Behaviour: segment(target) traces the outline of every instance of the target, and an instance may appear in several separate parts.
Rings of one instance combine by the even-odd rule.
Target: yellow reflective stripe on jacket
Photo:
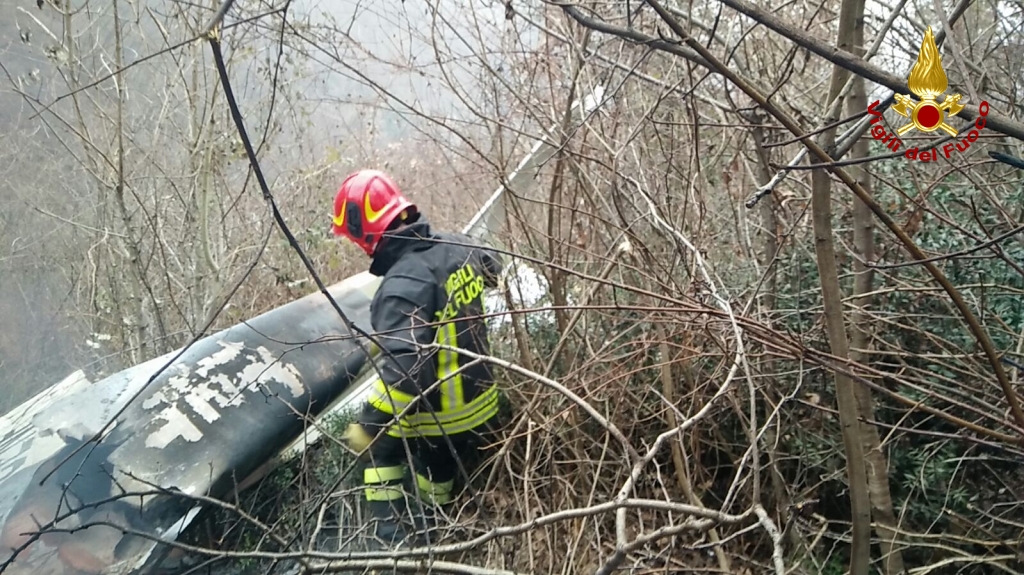
[[[437,355],[437,378],[440,382],[441,412],[454,412],[465,407],[463,379],[459,366],[457,351],[441,348]],[[376,409],[390,415],[394,415],[404,412],[415,400],[415,396],[394,388],[390,388],[379,378],[371,389],[367,400]],[[442,346],[457,347],[457,335],[455,322],[449,322],[437,328],[435,341]]]
[[[459,369],[457,352],[442,347],[438,352],[437,357],[438,369],[436,378],[440,381],[441,403],[441,410],[445,413],[459,409],[464,406],[463,383],[462,375]],[[449,322],[437,329],[436,341],[442,346],[457,347],[457,335],[454,322]]]
[[[497,386],[493,385],[482,394],[459,409],[451,412],[419,412],[403,418],[396,424],[388,428],[387,432],[389,436],[398,437],[411,435],[430,436],[439,436],[469,431],[476,428],[485,423],[499,412],[499,398]]]
[[[431,412],[426,410],[406,416],[401,419],[400,424],[407,427],[415,427],[420,425],[439,424],[444,425],[455,424],[467,419],[476,418],[479,413],[489,409],[491,404],[497,405],[498,397],[498,390],[496,385],[492,385],[479,396],[458,410]]]
[[[389,389],[381,379],[377,379],[370,391],[367,401],[375,408],[385,413],[392,415],[402,413],[415,399],[415,397],[398,389]]]

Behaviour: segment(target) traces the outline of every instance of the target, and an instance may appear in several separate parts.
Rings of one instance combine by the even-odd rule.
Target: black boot
[[[444,537],[444,528],[447,524],[443,512],[436,506],[426,502],[420,501],[413,504],[412,521],[416,534],[418,545],[438,545]]]
[[[391,501],[368,501],[369,519],[369,524],[372,530],[371,547],[378,549],[393,549],[401,545],[407,545],[411,534],[409,529],[403,520],[404,512],[406,507],[404,498]]]

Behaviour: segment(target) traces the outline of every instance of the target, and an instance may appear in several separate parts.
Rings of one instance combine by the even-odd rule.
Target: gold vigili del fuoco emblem
[[[892,108],[899,114],[910,119],[910,123],[898,128],[897,132],[900,137],[913,128],[929,133],[941,129],[954,138],[959,133],[945,121],[947,112],[950,118],[958,113],[965,107],[959,103],[961,94],[947,95],[940,105],[935,99],[944,93],[948,86],[947,77],[942,67],[940,55],[930,25],[926,31],[917,60],[911,71],[908,81],[908,86],[911,92],[921,99],[916,103],[909,95],[895,94],[896,103]]]

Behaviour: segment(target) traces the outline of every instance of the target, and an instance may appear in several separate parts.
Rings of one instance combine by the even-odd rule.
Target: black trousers
[[[486,424],[477,429],[444,437],[419,437],[397,438],[381,432],[364,457],[366,465],[362,474],[366,501],[373,503],[397,503],[404,498],[403,484],[407,477],[412,480],[420,500],[427,504],[444,505],[453,500],[456,482],[465,480],[462,470],[471,475],[486,456],[486,447],[494,440],[491,426]],[[375,436],[381,428],[368,427],[367,431]]]

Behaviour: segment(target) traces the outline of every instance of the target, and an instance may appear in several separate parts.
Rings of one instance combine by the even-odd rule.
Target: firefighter
[[[377,538],[385,544],[417,543],[453,499],[454,482],[460,470],[471,466],[498,413],[498,391],[489,365],[448,349],[430,346],[435,343],[484,355],[489,353],[487,328],[482,318],[484,287],[495,287],[501,264],[497,256],[465,235],[434,231],[415,205],[403,196],[393,179],[379,170],[360,170],[345,178],[335,198],[332,232],[357,244],[372,260],[369,272],[382,278],[371,304],[371,324],[382,359],[378,378],[357,420],[346,429],[343,439],[367,462],[363,474],[364,492]],[[402,519],[408,510],[403,485],[407,478],[419,497],[412,523],[415,538]],[[409,473],[406,446],[412,457]]]

